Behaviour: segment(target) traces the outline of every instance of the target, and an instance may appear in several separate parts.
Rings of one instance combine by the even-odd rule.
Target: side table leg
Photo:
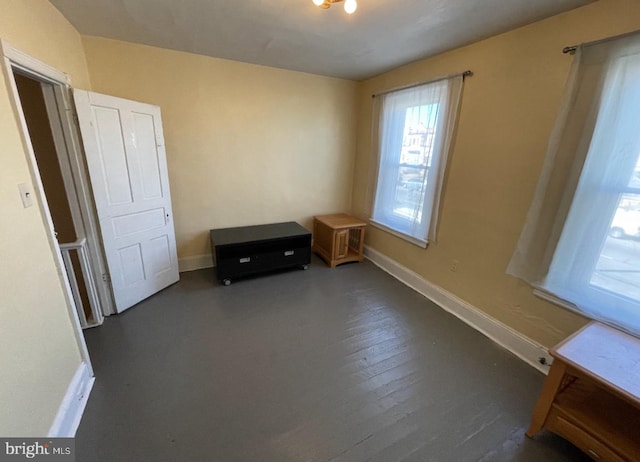
[[[566,365],[556,359],[552,365],[536,404],[532,417],[530,426],[526,433],[527,436],[531,438],[542,429],[554,399],[561,385],[567,368]]]

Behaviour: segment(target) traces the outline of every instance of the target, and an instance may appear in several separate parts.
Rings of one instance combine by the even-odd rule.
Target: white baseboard
[[[547,375],[552,359],[545,347],[514,330],[497,320],[489,316],[476,307],[438,286],[427,281],[419,275],[379,252],[365,245],[365,257],[376,265],[439,306],[457,317],[518,357],[543,373]],[[539,362],[540,358],[546,359],[544,365]]]
[[[200,269],[209,268],[214,266],[211,254],[203,254],[205,255],[200,255],[182,258],[178,260],[179,266],[179,272],[183,272],[194,271]]]
[[[76,432],[81,419],[92,388],[95,380],[90,369],[85,362],[82,362],[70,382],[65,395],[59,407],[58,412],[50,429],[48,435],[50,437],[75,437]]]

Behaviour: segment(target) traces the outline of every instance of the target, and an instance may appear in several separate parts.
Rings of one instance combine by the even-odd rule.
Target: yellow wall
[[[401,85],[469,69],[475,73],[465,84],[457,136],[450,161],[449,175],[445,190],[438,242],[422,249],[375,228],[370,229],[367,240],[370,246],[527,336],[549,347],[585,323],[584,318],[535,297],[529,286],[504,273],[521,230],[541,170],[547,140],[552,127],[572,58],[560,52],[563,47],[640,29],[640,3],[635,0],[601,0],[587,6],[448,53],[407,65],[363,82],[360,93],[358,143],[354,182],[353,209],[360,217],[369,217],[371,203],[367,185],[373,155],[370,148],[371,94]],[[454,259],[459,261],[456,272],[449,271]]]
[[[353,82],[93,37],[83,37],[94,91],[145,102],[161,106],[179,258],[209,254],[208,229],[294,220],[310,228],[313,214],[349,211],[355,152],[356,110],[357,87]]]
[[[47,228],[37,202],[31,208],[23,209],[17,187],[19,183],[33,184],[15,113],[11,105],[5,76],[0,72],[0,155],[2,159],[0,171],[0,228],[0,406],[0,436],[46,435],[52,423],[68,385],[81,360],[61,283],[47,237]],[[45,0],[3,0],[0,9],[0,37],[16,48],[70,75],[75,84],[86,87],[90,84],[79,33]]]

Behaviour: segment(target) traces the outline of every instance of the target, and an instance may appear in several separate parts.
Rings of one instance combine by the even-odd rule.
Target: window
[[[550,206],[540,206],[538,224],[528,223],[529,227],[545,228],[539,224],[552,217],[547,235],[536,232],[528,237],[535,239],[544,236],[547,242],[546,259],[537,260],[540,270],[533,282],[544,290],[572,304],[591,317],[615,324],[627,330],[640,333],[640,132],[638,124],[640,117],[640,36],[633,36],[583,48],[574,64],[574,75],[561,129],[552,143],[555,161],[548,159],[544,169],[554,168],[566,171],[561,175],[550,174],[550,180],[543,189],[548,204],[554,199],[557,205],[549,215]],[[565,183],[561,194],[553,193],[561,178]],[[520,263],[530,264],[532,259]]]
[[[640,131],[637,124],[640,119],[640,53],[616,57],[608,66],[602,91],[602,99],[589,148],[570,209],[544,285],[549,291],[580,305],[590,307],[591,312],[606,315],[613,310],[640,329],[640,227]]]
[[[391,230],[419,245],[426,245],[427,238],[434,239],[441,187],[454,123],[457,115],[462,84],[462,75],[418,86],[381,95],[379,127],[379,165],[376,192],[372,219],[374,223]]]

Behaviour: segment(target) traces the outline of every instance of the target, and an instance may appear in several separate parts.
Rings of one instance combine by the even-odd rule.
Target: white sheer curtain
[[[640,123],[640,33],[579,48],[575,57],[559,117],[552,135],[538,188],[518,245],[507,271],[572,304],[588,316],[608,322],[633,332],[640,333]]]
[[[440,196],[451,140],[458,111],[463,79],[462,74],[408,89],[391,92],[381,96],[378,132],[379,136],[379,164],[375,198],[372,217],[373,222],[411,238],[413,242],[426,244],[427,239],[435,241],[440,201]]]

